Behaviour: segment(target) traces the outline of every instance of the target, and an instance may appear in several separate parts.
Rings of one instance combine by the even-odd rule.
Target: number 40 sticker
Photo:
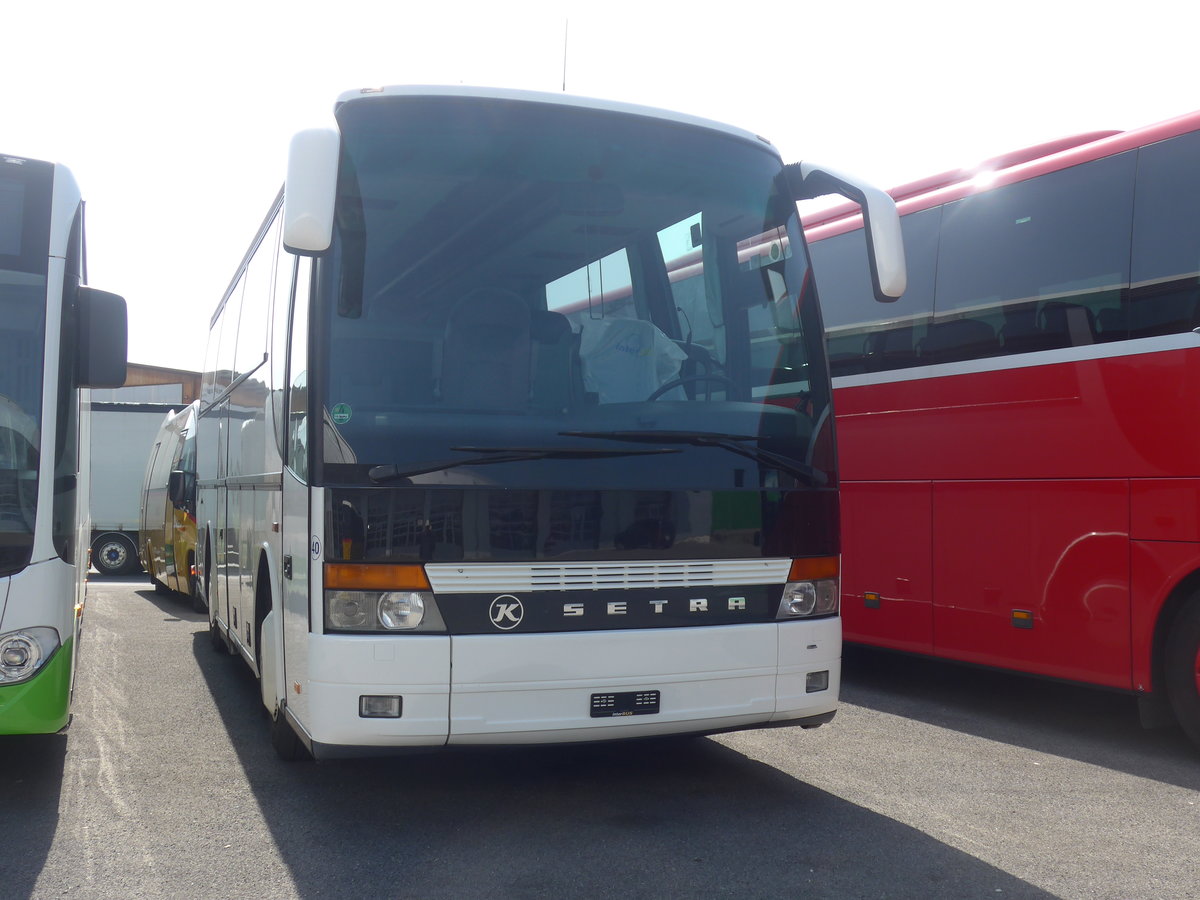
[[[310,556],[315,561],[320,559],[321,551],[321,544],[320,540],[316,535],[312,535],[310,541]]]

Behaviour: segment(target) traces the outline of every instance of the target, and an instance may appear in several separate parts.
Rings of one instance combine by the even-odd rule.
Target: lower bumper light
[[[402,714],[402,696],[374,695],[362,695],[359,699],[359,716],[363,718],[399,718]]]
[[[806,678],[806,693],[812,693],[827,690],[829,686],[829,673],[828,670],[807,673]]]

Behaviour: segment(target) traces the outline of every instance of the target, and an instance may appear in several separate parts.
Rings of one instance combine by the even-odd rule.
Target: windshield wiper
[[[369,469],[368,476],[373,482],[380,483],[465,466],[471,466],[543,459],[576,459],[607,458],[637,455],[655,455],[677,453],[681,451],[671,448],[660,448],[640,450],[616,450],[604,448],[576,447],[499,447],[455,446],[451,450],[478,454],[474,456],[402,467],[394,464],[378,465]]]
[[[679,443],[704,447],[717,447],[764,464],[802,479],[811,486],[819,487],[828,483],[829,477],[825,472],[787,456],[747,443],[761,440],[761,436],[732,434],[717,432],[662,430],[618,430],[614,431],[573,431],[559,432],[564,436],[634,442],[657,443]]]

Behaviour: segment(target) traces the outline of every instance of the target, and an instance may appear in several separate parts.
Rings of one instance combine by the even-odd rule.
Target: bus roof
[[[768,139],[749,131],[717,121],[663,109],[615,101],[556,93],[485,87],[427,85],[398,85],[345,91],[338,98],[334,109],[348,102],[358,102],[375,97],[459,97],[546,104],[648,117],[718,131],[775,149]]]
[[[1007,153],[970,167],[946,172],[907,183],[888,190],[902,215],[933,207],[996,187],[1021,181],[1136,148],[1200,129],[1200,110],[1129,131],[1096,131],[1069,136]],[[847,202],[803,216],[803,225],[810,239],[817,240],[859,228],[863,224],[858,204]]]

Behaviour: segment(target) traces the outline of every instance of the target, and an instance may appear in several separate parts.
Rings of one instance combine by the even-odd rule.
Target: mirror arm
[[[858,204],[862,210],[872,285],[876,299],[881,302],[893,302],[902,295],[906,287],[907,277],[902,235],[895,202],[887,193],[867,183],[823,166],[802,162],[785,166],[785,176],[794,201],[810,199],[829,194],[838,194]]]

